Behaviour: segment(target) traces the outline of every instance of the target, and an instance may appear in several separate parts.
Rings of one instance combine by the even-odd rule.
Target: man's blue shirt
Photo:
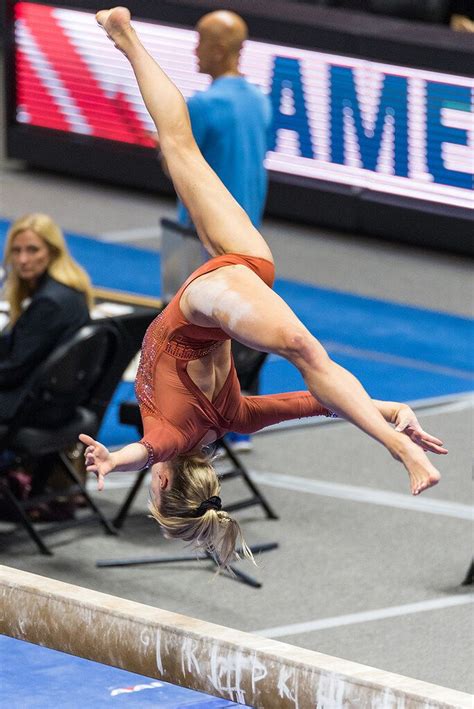
[[[197,143],[206,160],[248,215],[254,225],[258,227],[261,222],[267,190],[267,176],[263,163],[268,146],[272,117],[271,101],[258,87],[251,84],[244,77],[233,76],[217,78],[206,91],[199,92],[190,98],[187,103],[190,115],[193,133]],[[178,222],[188,227],[191,223],[189,215],[182,203],[178,201]]]

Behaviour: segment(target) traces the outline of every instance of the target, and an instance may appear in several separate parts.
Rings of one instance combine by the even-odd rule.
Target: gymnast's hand
[[[111,454],[105,446],[91,437],[85,434],[80,434],[79,438],[86,446],[84,453],[86,467],[86,471],[94,473],[97,477],[99,491],[103,490],[104,486],[104,477],[113,470],[113,463]]]
[[[392,422],[395,424],[395,430],[403,433],[424,450],[443,455],[448,453],[447,449],[443,447],[443,442],[439,439],[429,434],[423,430],[413,410],[407,405],[401,404],[397,410],[394,418]]]

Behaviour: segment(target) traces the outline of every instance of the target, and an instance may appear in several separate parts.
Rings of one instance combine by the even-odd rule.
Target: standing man
[[[261,223],[267,191],[267,176],[263,163],[267,149],[272,119],[271,101],[260,89],[247,81],[239,72],[239,61],[241,49],[248,35],[247,23],[239,16],[231,11],[219,10],[203,15],[196,27],[199,37],[196,53],[199,71],[211,76],[212,82],[209,88],[192,96],[187,102],[194,136],[204,157],[237,201],[241,205],[257,228]],[[183,205],[178,203],[178,222],[184,226],[192,226],[189,215]]]

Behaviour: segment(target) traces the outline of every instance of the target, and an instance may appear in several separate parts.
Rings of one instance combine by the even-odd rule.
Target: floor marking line
[[[424,416],[438,415],[442,413],[452,413],[466,410],[474,407],[474,399],[467,401],[463,401],[453,402],[449,404],[440,405],[436,407],[431,407],[427,410],[420,409],[418,410],[421,415]]]
[[[317,480],[311,480],[300,477],[260,471],[249,471],[250,476],[255,482],[273,487],[328,497],[384,506],[418,512],[422,512],[454,518],[472,521],[474,512],[474,507],[465,504],[427,498],[417,497],[359,486],[354,486]],[[113,475],[108,478],[106,485],[108,490],[130,488],[136,477],[136,473],[120,473],[115,480]],[[96,479],[91,477],[87,482],[86,488],[93,493],[97,487]],[[146,489],[152,477],[148,474],[141,489]]]
[[[333,341],[323,340],[323,343],[328,352],[334,352],[360,358],[406,367],[443,375],[456,377],[469,380],[474,380],[474,372],[468,370],[447,366],[437,364],[422,360],[373,350],[360,348]]]
[[[402,616],[421,612],[430,611],[464,605],[474,602],[474,595],[469,593],[460,595],[445,597],[397,606],[326,618],[318,620],[272,627],[264,629],[249,631],[255,634],[269,638],[274,638],[305,633],[360,623]]]
[[[110,474],[106,482],[106,489],[110,490],[117,489],[129,489],[135,482],[138,471],[137,472],[123,473],[117,474],[117,478],[114,480],[114,475]],[[97,491],[97,482],[96,478],[91,476],[87,481],[86,488],[88,491],[93,493]],[[142,483],[142,490],[146,491],[151,481],[151,473],[148,473],[145,477]]]
[[[419,415],[424,417],[436,415],[443,413],[453,413],[474,408],[474,398],[472,393],[458,395],[459,398],[448,397],[444,398],[436,404],[437,398],[431,404],[429,399],[411,402],[407,402],[415,411]],[[273,433],[287,429],[311,426],[322,426],[336,424],[350,424],[345,419],[319,417],[317,418],[309,418],[285,421],[269,426],[262,430],[258,431],[256,435],[264,434],[269,432]]]
[[[251,478],[257,483],[288,490],[353,501],[433,514],[472,521],[474,509],[472,506],[460,503],[408,495],[365,487],[309,479],[301,477],[261,471],[250,471]]]
[[[436,396],[426,397],[421,399],[411,400],[410,406],[420,408],[434,407],[446,404],[446,403],[459,402],[463,400],[468,400],[474,407],[474,392],[470,391],[465,392],[451,393]]]
[[[134,228],[125,230],[110,231],[99,234],[97,238],[103,241],[111,243],[117,242],[117,243],[129,241],[138,241],[145,238],[156,237],[157,239],[157,246],[161,245],[161,234],[160,227],[157,225],[153,227]]]

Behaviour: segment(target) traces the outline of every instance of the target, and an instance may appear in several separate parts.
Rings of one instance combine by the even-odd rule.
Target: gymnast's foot
[[[121,50],[123,41],[128,36],[129,32],[133,32],[130,22],[131,18],[130,11],[124,7],[118,6],[109,10],[102,10],[96,13],[96,20],[100,26],[102,26],[108,36],[114,43],[117,48]]]
[[[402,447],[397,452],[394,457],[401,461],[407,470],[409,476],[411,492],[413,495],[417,495],[438,483],[441,477],[439,472],[431,463],[423,450],[411,441],[406,439],[402,443]]]

